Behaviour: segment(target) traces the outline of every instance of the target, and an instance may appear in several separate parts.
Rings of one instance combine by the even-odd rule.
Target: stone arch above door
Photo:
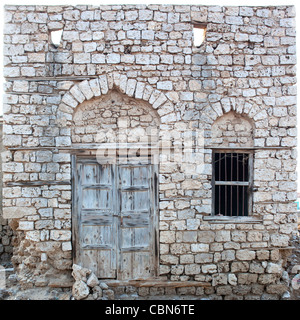
[[[57,111],[57,124],[61,127],[71,127],[74,115],[78,106],[88,101],[102,98],[113,90],[130,98],[141,101],[141,105],[149,105],[156,112],[161,123],[174,123],[176,118],[174,105],[163,92],[154,88],[150,85],[144,82],[138,81],[121,74],[115,72],[111,72],[89,80],[84,80],[77,84],[73,85],[69,91],[63,95],[62,99]],[[64,140],[64,146],[71,145],[71,140],[68,141]],[[60,146],[58,142],[57,146]]]
[[[160,117],[150,104],[142,100],[132,98],[116,89],[111,89],[105,95],[85,101],[77,106],[74,111],[71,128],[71,137],[72,143],[139,143],[148,144],[158,140],[158,136],[160,125]]]

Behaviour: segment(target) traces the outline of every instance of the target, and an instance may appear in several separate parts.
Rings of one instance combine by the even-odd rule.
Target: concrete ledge
[[[236,217],[218,216],[204,216],[203,219],[204,221],[208,221],[212,223],[231,223],[229,224],[236,223],[262,223],[263,221],[263,220],[258,218],[249,216],[245,217]]]

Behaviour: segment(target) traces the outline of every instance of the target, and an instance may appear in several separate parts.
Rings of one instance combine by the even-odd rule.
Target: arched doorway
[[[153,154],[151,154],[151,144],[157,139],[160,121],[155,110],[146,102],[130,98],[115,89],[100,97],[81,103],[74,111],[71,130],[71,137],[73,146],[77,146],[80,151],[73,155],[72,161],[73,175],[73,207],[72,220],[73,228],[74,262],[93,271],[99,278],[123,280],[154,278],[157,274],[158,262],[158,184],[158,164],[153,162]]]

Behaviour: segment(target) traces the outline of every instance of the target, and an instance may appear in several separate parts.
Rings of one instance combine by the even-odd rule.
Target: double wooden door
[[[133,163],[119,164],[99,163],[94,159],[83,158],[74,156],[73,173],[73,242],[74,262],[93,271],[99,278],[125,280],[150,278],[156,276],[157,270],[157,213],[157,168],[146,159]]]

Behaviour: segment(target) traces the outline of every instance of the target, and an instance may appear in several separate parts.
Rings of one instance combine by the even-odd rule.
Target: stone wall
[[[3,166],[3,215],[11,220],[18,235],[13,260],[23,286],[71,286],[72,248],[71,150],[76,143],[86,149],[88,144],[103,141],[105,134],[99,127],[116,130],[119,117],[126,116],[126,126],[140,130],[149,125],[158,128],[161,141],[170,133],[172,138],[169,142],[173,147],[181,143],[186,132],[201,135],[202,143],[196,161],[186,163],[161,154],[159,184],[159,251],[160,277],[169,281],[194,281],[205,284],[202,290],[176,289],[217,298],[243,299],[278,298],[288,289],[285,267],[286,259],[291,250],[289,237],[296,234],[296,139],[296,100],[295,9],[289,6],[271,7],[243,7],[147,5],[85,6],[6,6],[4,44],[4,74],[6,78],[4,106],[4,144],[6,148]],[[212,215],[212,153],[216,145],[220,147],[249,147],[254,154],[253,175],[253,207],[250,217],[217,217]],[[193,27],[195,23],[206,26],[206,39],[200,47],[193,46]],[[64,29],[59,47],[51,44],[51,31]],[[110,104],[113,95],[122,100],[121,107],[113,109]],[[226,134],[216,134],[222,130],[227,130]],[[236,136],[237,141],[229,141]]]
[[[233,112],[229,112],[216,120],[212,126],[212,138],[211,145],[218,147],[218,146],[231,148],[238,147],[253,147],[253,123],[246,118],[247,117],[242,117]]]
[[[131,143],[142,142],[148,143],[148,137],[158,132],[160,122],[155,110],[151,110],[147,104],[135,101],[134,99],[122,95],[116,91],[113,91],[102,98],[93,100],[93,103],[87,101],[81,104],[76,110],[74,114],[72,128],[72,143],[104,143],[127,142]]]
[[[10,264],[11,256],[12,256],[13,244],[12,246],[13,238],[13,233],[8,223],[8,220],[3,218],[2,211],[2,178],[3,180],[2,173],[2,159],[0,156],[0,182],[1,180],[0,187],[0,261],[1,265],[5,265]],[[4,151],[3,146],[2,132],[3,124],[3,120],[1,116],[0,123],[0,149],[1,153]]]

